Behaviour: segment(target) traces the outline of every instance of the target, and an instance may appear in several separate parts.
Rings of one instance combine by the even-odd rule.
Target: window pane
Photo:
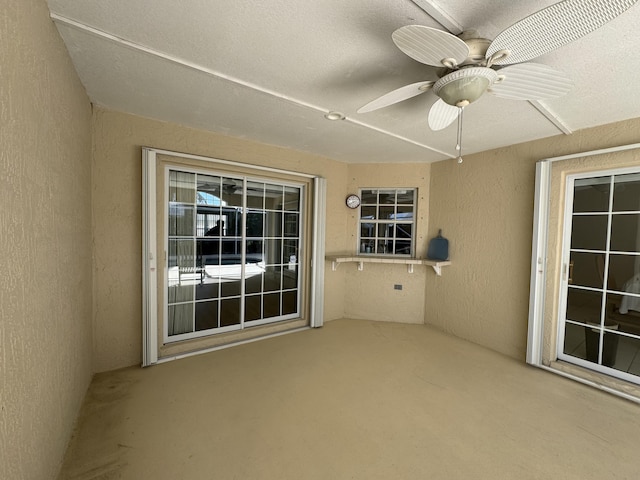
[[[264,190],[265,186],[264,183],[254,182],[247,182],[247,208],[264,209]]]
[[[220,239],[204,238],[199,238],[196,240],[197,248],[197,265],[201,266],[212,265],[218,265],[220,262]]]
[[[246,240],[246,263],[259,263],[264,260],[263,253],[263,240]]]
[[[248,211],[246,217],[246,235],[249,237],[262,237],[264,232],[263,222],[264,218],[264,213],[257,211]]]
[[[376,219],[377,217],[377,209],[378,208],[369,206],[370,207],[361,207],[360,212],[361,210],[361,218],[364,219]]]
[[[413,206],[409,205],[399,205],[397,208],[397,218],[401,219],[402,218],[412,218],[413,216],[412,211],[413,213]]]
[[[604,347],[603,351],[602,364],[613,368],[620,371],[627,372],[636,376],[640,375],[640,356],[636,354],[640,349],[640,339],[636,338],[631,338],[613,333],[614,332],[606,332],[604,338]]]
[[[221,265],[226,265],[240,262],[241,248],[241,238],[228,237],[226,238],[221,238],[220,242],[222,253]]]
[[[394,218],[395,208],[394,206],[386,206],[381,205],[379,208],[378,213],[378,218],[381,219],[390,219]]]
[[[374,237],[376,232],[375,227],[376,229],[376,224],[374,223],[364,222],[360,224],[360,234],[361,238],[365,238]]]
[[[283,210],[283,197],[284,187],[279,185],[271,185],[267,184],[265,187],[265,208],[269,210]]]
[[[209,301],[207,302],[199,302],[195,304],[195,330],[199,331],[218,328],[218,301]]]
[[[294,263],[298,263],[298,242],[299,241],[295,240],[288,239],[283,241],[283,256],[284,262]]]
[[[186,304],[172,305],[168,306],[168,316],[167,320],[168,336],[191,332],[193,331],[193,303],[188,303]]]
[[[633,174],[619,175],[615,176],[613,207],[613,211],[640,211],[640,174],[635,173]]]
[[[412,232],[413,226],[410,224],[397,224],[396,227],[396,235],[395,233],[396,238],[405,239],[411,239],[412,237]]]
[[[297,288],[298,276],[297,271],[297,267],[294,265],[290,265],[284,270],[282,280],[282,289],[284,290],[293,289]]]
[[[265,260],[266,264],[270,265],[275,264],[282,264],[282,240],[278,239],[274,239],[272,240],[265,240]]]
[[[274,294],[270,294],[264,295],[263,300],[263,318],[275,317],[280,315],[280,296],[279,292]]]
[[[572,219],[571,246],[572,249],[605,250],[607,234],[608,216],[604,215],[574,215]]]
[[[610,254],[609,261],[608,289],[619,291],[632,291],[631,288],[633,280],[637,273],[640,272],[640,256]]]
[[[602,293],[577,289],[569,287],[568,292],[566,314],[567,319],[586,324],[600,324],[602,304]]]
[[[574,184],[574,191],[573,212],[605,212],[609,210],[610,176],[593,178],[581,179],[576,180]]]
[[[570,284],[579,286],[583,286],[597,288],[603,288],[603,272],[602,263],[603,257],[601,254],[572,252],[570,256]]]
[[[398,190],[397,195],[397,203],[400,204],[413,204],[414,196],[414,191],[412,190]]]
[[[240,277],[241,265],[239,264],[237,265],[229,266],[225,267],[225,276],[222,277],[221,289],[221,296],[224,297],[237,296],[241,294],[241,282]]]
[[[221,282],[221,278],[219,276],[219,266],[207,266],[205,269],[202,283],[197,284],[195,288],[195,300],[203,300],[219,298],[220,295],[219,288]]]
[[[612,215],[612,225],[610,250],[615,251],[636,252],[640,252],[640,237],[639,233],[640,221],[640,215],[636,214],[626,214],[622,215]]]
[[[584,326],[567,323],[565,325],[564,345],[563,350],[564,353],[582,359],[586,359],[585,332],[585,328]]]
[[[267,237],[282,237],[282,222],[283,214],[280,212],[266,212],[265,218],[266,234]]]
[[[395,204],[396,202],[396,195],[395,190],[390,190],[392,189],[384,190],[382,189],[378,191],[378,199],[380,204]]]
[[[394,253],[399,254],[405,255],[409,255],[411,252],[411,241],[397,240],[395,242],[395,248]]]
[[[361,204],[364,205],[374,205],[378,203],[377,201],[378,199],[376,190],[363,190],[361,193]]]
[[[282,295],[282,314],[285,315],[292,314],[297,312],[297,291],[290,292],[284,292]]]
[[[242,207],[243,193],[242,186],[243,188],[243,183],[242,179],[226,178],[222,178],[222,201],[225,206],[232,207]]]
[[[284,192],[284,210],[291,211],[300,211],[300,189],[292,187],[285,187]]]
[[[168,224],[169,236],[190,236],[194,235],[194,207],[192,206],[176,203],[171,203],[169,206],[169,213]]]
[[[225,299],[220,302],[221,306],[220,311],[220,325],[221,327],[240,324],[240,307],[241,305],[240,298],[233,298],[231,299]]]
[[[257,320],[262,318],[261,303],[261,295],[254,295],[252,296],[247,296],[245,299],[245,320],[248,321]]]
[[[392,250],[393,240],[378,240],[376,247],[376,253],[382,254],[386,254],[391,252]]]
[[[266,271],[264,277],[264,291],[270,291],[281,290],[282,286],[282,266],[271,266],[266,268]]]
[[[256,271],[252,275],[245,278],[245,294],[261,293],[263,290],[263,282],[264,272],[262,268],[260,272]]]
[[[171,170],[169,173],[169,202],[177,202],[191,204],[195,204],[196,196],[195,181],[196,175],[191,173],[175,171]]]
[[[221,206],[221,178],[217,176],[213,176],[198,174],[197,177],[197,205],[217,206]]]
[[[299,234],[299,213],[284,213],[284,237],[297,237]]]

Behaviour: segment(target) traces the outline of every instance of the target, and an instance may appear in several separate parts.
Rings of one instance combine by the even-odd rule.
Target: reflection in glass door
[[[623,173],[595,177],[573,176],[568,179],[567,212],[565,230],[565,270],[561,299],[558,358],[572,362],[628,380],[640,383],[640,173]]]
[[[168,169],[167,237],[166,314],[165,341],[169,342],[240,329],[249,326],[300,317],[300,282],[301,209],[302,187],[228,176],[221,176]]]

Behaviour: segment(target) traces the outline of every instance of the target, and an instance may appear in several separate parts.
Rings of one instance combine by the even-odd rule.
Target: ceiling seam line
[[[401,136],[377,127],[361,122],[350,117],[345,117],[345,120],[352,123],[375,131],[398,139],[415,145],[421,147],[425,148],[439,154],[444,155],[452,159],[457,157],[448,153],[412,140],[406,137]]]
[[[461,24],[458,22],[445,11],[440,6],[435,0],[411,0],[415,4],[426,13],[434,20],[451,33],[458,36],[464,30]]]
[[[535,108],[551,123],[562,133],[566,135],[570,135],[574,132],[565,124],[563,120],[559,118],[556,114],[552,112],[550,108],[546,106],[537,100],[528,100],[528,102]]]
[[[54,22],[58,22],[62,24],[127,47],[140,52],[163,59],[178,65],[228,81],[235,84],[257,91],[288,102],[326,114],[331,112],[331,110],[311,104],[243,80],[216,71],[172,55],[161,52],[137,43],[58,14],[52,12],[50,16]],[[455,158],[446,153],[424,144],[411,140],[407,138],[347,117],[344,118],[349,122],[434,152]]]

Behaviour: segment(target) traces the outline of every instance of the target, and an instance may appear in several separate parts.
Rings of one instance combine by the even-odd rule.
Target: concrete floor
[[[295,333],[143,369],[131,368],[97,375],[90,388],[59,479],[107,480],[178,479],[475,479],[635,479],[640,477],[640,406],[611,395],[524,364],[424,326],[339,319],[320,329]]]

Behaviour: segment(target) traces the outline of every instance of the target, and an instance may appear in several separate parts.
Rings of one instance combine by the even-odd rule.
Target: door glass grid
[[[172,341],[243,328],[247,322],[254,324],[267,323],[299,316],[299,248],[301,237],[301,188],[230,177],[170,170],[168,175],[167,260],[167,340]]]
[[[633,173],[576,179],[573,184],[573,202],[572,206],[567,283],[562,342],[559,348],[559,357],[570,360],[574,358],[594,364],[596,368],[605,367],[623,375],[640,376],[640,174]]]

